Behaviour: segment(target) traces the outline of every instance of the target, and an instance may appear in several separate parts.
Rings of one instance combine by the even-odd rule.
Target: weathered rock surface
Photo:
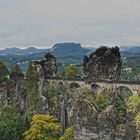
[[[25,112],[26,96],[25,98],[24,92],[21,86],[21,84],[24,78],[24,74],[21,71],[18,65],[16,65],[14,69],[13,67],[12,73],[11,71],[10,76],[9,84],[6,85],[8,85],[7,90],[7,96],[9,96],[10,100],[9,98],[8,104],[16,105],[15,106],[18,113],[23,114]]]
[[[94,106],[92,105],[94,104],[90,104],[86,99],[78,99],[75,103],[73,118],[74,132],[74,138],[77,140],[95,140],[99,138],[98,134],[97,123],[97,119],[98,113]]]
[[[135,121],[135,114],[130,112],[127,112],[126,119],[126,129],[125,138],[128,140],[135,140],[137,137],[137,133],[135,124],[134,119]]]
[[[57,72],[56,58],[50,53],[48,53],[45,55],[45,59],[40,62],[40,63],[44,70],[45,74],[46,77],[55,76]]]
[[[47,53],[45,56],[44,60],[39,61],[35,60],[34,59],[31,63],[31,65],[35,71],[37,79],[37,83],[38,89],[36,90],[38,90],[36,94],[37,98],[36,107],[35,113],[46,114],[46,113],[49,114],[49,98],[48,96],[49,84],[47,80],[47,77],[53,77],[55,76],[57,72],[56,59],[51,53]]]
[[[37,73],[38,71],[39,76],[43,76],[44,74],[45,78],[49,77],[56,76],[57,70],[57,68],[56,59],[54,55],[53,56],[50,52],[46,54],[44,60],[39,61],[35,60],[32,61],[31,64],[36,67]]]
[[[98,121],[97,119],[98,125],[99,136],[101,140],[111,140],[115,139],[115,133],[117,125],[117,123],[116,123],[119,116],[118,113],[113,105],[108,106],[104,111],[102,111],[98,116]]]
[[[70,97],[68,101],[69,106],[67,106],[68,115],[68,119],[71,115],[72,117],[72,123],[74,127],[74,139],[77,140],[126,140],[127,138],[125,135],[125,122],[124,118],[121,119],[118,112],[114,106],[115,105],[109,105],[106,109],[102,110],[99,109],[94,101],[88,101],[83,95],[83,89],[79,88],[77,89],[76,89],[73,95],[68,95],[72,98],[70,100]]]
[[[88,79],[109,80],[118,80],[120,78],[121,66],[121,58],[119,50],[119,49],[117,46],[113,48],[102,47],[98,48],[95,52],[91,53],[89,57],[87,56],[85,56],[83,60],[83,64],[85,75],[87,75]]]
[[[41,62],[35,61],[33,61],[32,64],[36,70],[36,74],[38,75],[36,75],[38,78],[38,99],[36,107],[36,112],[41,114],[45,114],[48,113],[49,115],[49,110],[48,101],[47,103],[48,98],[47,94],[49,87],[48,81],[46,80],[45,73],[46,73],[44,67],[42,67]],[[44,62],[45,64],[45,60],[43,60]]]

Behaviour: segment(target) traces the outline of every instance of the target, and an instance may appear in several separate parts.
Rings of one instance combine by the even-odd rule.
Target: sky
[[[140,45],[140,0],[0,0],[0,48],[19,47],[23,48],[31,46],[35,46],[45,48],[52,46],[56,43],[68,42],[72,42],[81,43],[85,47],[95,47],[101,45],[118,45],[125,46],[130,45],[134,46],[136,45]]]

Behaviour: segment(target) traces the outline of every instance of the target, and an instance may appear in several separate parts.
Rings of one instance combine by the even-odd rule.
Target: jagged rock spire
[[[121,71],[121,57],[119,49],[120,48],[116,46],[111,48],[104,46],[97,49],[88,56],[84,56],[83,62],[84,72],[88,79],[108,80],[119,80]]]

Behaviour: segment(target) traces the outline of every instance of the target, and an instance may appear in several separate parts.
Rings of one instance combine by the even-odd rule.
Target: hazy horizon
[[[140,45],[140,14],[139,16],[140,8],[140,0],[108,0],[104,1],[100,0],[61,0],[57,1],[53,0],[8,0],[4,1],[0,0],[0,37],[0,48],[18,47],[23,48],[30,46],[47,46],[52,47],[55,43],[68,42],[79,42],[85,46],[92,46],[94,47],[102,45],[107,45],[114,46],[112,45],[125,46],[136,46]]]
[[[17,46],[13,46],[4,48],[0,48],[0,50],[8,49],[13,48],[17,48],[22,50],[27,49],[33,47],[33,48],[42,49],[50,49],[56,44],[58,43],[56,43],[50,46],[23,46],[25,47],[21,46],[23,47]],[[86,48],[95,48],[95,49],[100,47],[102,46],[113,47],[117,45],[113,44],[115,45],[109,44],[102,44],[95,46],[82,44],[79,42],[81,45],[81,47]],[[118,46],[121,50],[128,49],[126,48],[140,47],[140,45],[137,45],[133,46],[135,45],[132,45],[128,46]],[[57,42],[60,43],[79,43],[77,42]]]

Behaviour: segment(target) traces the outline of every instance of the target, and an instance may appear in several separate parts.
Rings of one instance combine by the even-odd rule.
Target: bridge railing
[[[117,84],[133,84],[140,85],[140,80],[136,81],[126,80],[103,80],[95,79],[89,80],[89,79],[85,77],[85,78],[78,77],[72,78],[68,78],[54,77],[47,77],[48,80],[57,80],[72,81],[83,81],[90,84],[91,83],[102,83]]]

